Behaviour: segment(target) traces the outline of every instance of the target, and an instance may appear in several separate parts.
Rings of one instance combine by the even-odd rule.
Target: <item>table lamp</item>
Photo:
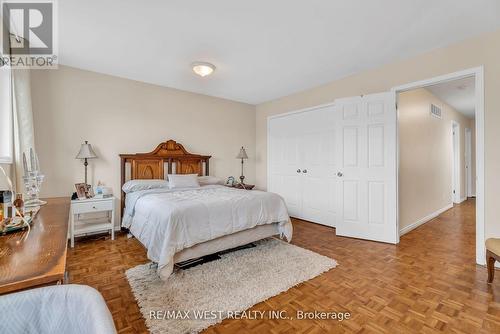
[[[81,145],[80,151],[79,152],[76,157],[76,159],[84,159],[85,173],[85,184],[87,184],[87,173],[88,159],[92,159],[97,158],[97,156],[94,151],[92,147],[88,142],[89,141],[85,141],[85,143]]]
[[[239,153],[236,158],[239,159],[241,159],[241,174],[240,179],[242,184],[244,184],[244,180],[245,176],[244,177],[243,172],[244,160],[248,159],[247,153],[246,152],[243,146],[242,146]]]

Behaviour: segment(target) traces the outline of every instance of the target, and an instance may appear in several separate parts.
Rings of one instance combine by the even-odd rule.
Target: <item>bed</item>
[[[290,242],[293,230],[284,201],[279,195],[262,191],[231,188],[216,184],[195,187],[171,189],[167,188],[145,189],[128,193],[122,192],[121,200],[122,216],[122,226],[128,229],[132,235],[140,241],[147,250],[148,258],[158,264],[158,273],[162,279],[168,278],[173,271],[174,264],[240,246],[272,236],[280,236]],[[182,145],[171,139],[158,145],[156,149],[150,153],[120,154],[121,162],[121,187],[129,180],[165,180],[168,174],[196,174],[200,176],[209,176],[209,156],[188,153]]]

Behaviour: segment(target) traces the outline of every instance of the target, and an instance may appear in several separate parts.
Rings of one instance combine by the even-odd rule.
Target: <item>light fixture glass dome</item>
[[[216,67],[213,64],[205,62],[196,62],[192,63],[192,68],[194,72],[195,73],[200,76],[203,77],[207,76],[213,73]]]

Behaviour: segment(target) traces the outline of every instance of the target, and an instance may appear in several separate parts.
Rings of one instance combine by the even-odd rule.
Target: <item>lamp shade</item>
[[[247,153],[246,152],[244,148],[245,147],[241,147],[240,151],[236,158],[239,159],[248,159]]]
[[[90,159],[97,158],[97,156],[92,147],[86,140],[85,143],[81,145],[80,151],[79,152],[76,157],[76,159]]]

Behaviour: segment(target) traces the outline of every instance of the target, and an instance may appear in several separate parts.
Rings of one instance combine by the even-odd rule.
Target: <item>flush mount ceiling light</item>
[[[195,73],[200,76],[203,77],[207,76],[213,73],[216,67],[213,64],[205,62],[195,62],[191,64],[191,65],[194,72]]]

